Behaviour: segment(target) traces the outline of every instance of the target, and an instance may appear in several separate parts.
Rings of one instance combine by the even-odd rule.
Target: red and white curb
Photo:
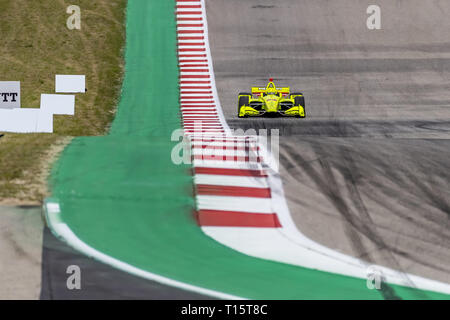
[[[271,155],[257,137],[245,137],[233,135],[224,118],[217,92],[208,35],[205,0],[177,0],[176,7],[178,51],[180,74],[180,102],[184,129],[191,142],[197,205],[197,213],[198,221],[204,233],[217,241],[238,251],[251,256],[314,269],[366,279],[370,264],[325,247],[309,239],[299,232],[291,218],[284,195],[281,179],[277,170],[271,164]],[[428,290],[450,293],[450,285],[397,271],[380,266],[376,266],[388,282]]]

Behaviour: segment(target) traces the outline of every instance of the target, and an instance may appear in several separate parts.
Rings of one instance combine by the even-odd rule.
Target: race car
[[[278,115],[305,118],[305,100],[302,93],[290,93],[290,87],[277,88],[271,78],[265,88],[257,87],[251,87],[251,93],[239,93],[238,98],[238,117],[243,118],[249,116],[263,116]]]

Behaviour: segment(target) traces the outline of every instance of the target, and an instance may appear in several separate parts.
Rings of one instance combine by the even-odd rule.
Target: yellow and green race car
[[[269,79],[269,82],[265,88],[255,87],[251,87],[251,93],[239,93],[238,98],[238,117],[243,118],[249,116],[267,116],[274,115],[290,116],[304,118],[305,116],[305,100],[302,93],[290,93],[290,87],[277,88],[274,83],[273,79]]]

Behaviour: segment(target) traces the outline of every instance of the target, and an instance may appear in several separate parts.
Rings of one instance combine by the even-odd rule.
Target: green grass
[[[0,0],[0,26],[2,41],[0,48],[0,81],[21,81],[22,107],[31,108],[38,108],[40,103],[40,93],[55,93],[55,74],[85,74],[88,92],[84,94],[76,94],[76,116],[54,116],[54,134],[13,134],[7,133],[0,140],[0,202],[41,202],[46,193],[46,179],[42,179],[55,155],[69,139],[66,137],[104,135],[107,131],[114,116],[119,97],[123,71],[123,50],[125,42],[125,18],[126,0],[80,0],[75,2],[60,0]],[[82,21],[82,30],[69,30],[66,26],[67,15],[66,8],[73,3],[81,7]]]

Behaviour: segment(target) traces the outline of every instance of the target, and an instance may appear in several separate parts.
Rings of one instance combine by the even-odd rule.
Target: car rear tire
[[[251,94],[249,93],[239,93],[238,108],[237,113],[238,113],[238,117],[242,118],[246,116],[243,116],[243,117],[239,115],[240,114],[240,110],[242,106],[247,105],[248,107],[250,100]]]

